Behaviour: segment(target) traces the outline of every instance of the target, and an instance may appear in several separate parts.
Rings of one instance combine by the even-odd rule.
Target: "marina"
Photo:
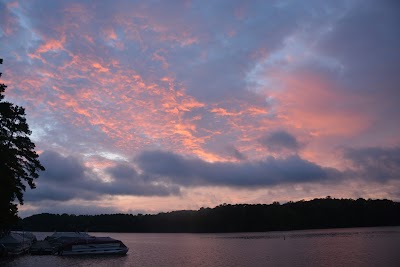
[[[63,232],[59,233],[55,232],[51,236],[47,236],[44,240],[37,241],[35,236],[30,233],[15,233],[11,232],[6,236],[0,239],[1,256],[13,256],[28,253],[32,255],[54,255],[63,256],[86,255],[123,255],[127,253],[129,249],[124,243],[119,240],[114,239],[110,237],[99,237],[88,235],[87,233],[73,232]]]

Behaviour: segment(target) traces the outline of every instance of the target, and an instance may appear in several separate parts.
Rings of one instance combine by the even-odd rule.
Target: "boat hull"
[[[119,255],[125,254],[128,252],[128,248],[121,242],[117,242],[99,243],[98,241],[93,243],[87,242],[80,243],[76,244],[72,244],[65,246],[60,250],[59,255],[96,255],[94,254],[103,255],[114,255],[112,254]]]
[[[33,234],[29,233],[21,232],[23,233],[17,232],[10,232],[9,234],[1,238],[0,239],[0,256],[14,256],[23,254],[29,251],[30,248],[33,242],[36,241],[36,237]]]
[[[66,256],[79,255],[122,255],[127,253],[129,249],[119,240],[114,239],[109,237],[97,237],[91,236],[85,233],[56,233],[51,236],[46,238],[50,245],[50,246],[55,248],[55,254]]]
[[[90,248],[86,248],[88,249],[72,250],[66,250],[60,251],[59,255],[66,256],[86,255],[124,255],[128,252],[128,248],[118,248],[108,249],[102,248],[104,249]]]

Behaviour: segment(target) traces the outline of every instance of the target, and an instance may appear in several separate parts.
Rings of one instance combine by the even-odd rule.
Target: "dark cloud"
[[[29,190],[26,194],[25,199],[28,201],[40,201],[44,200],[65,201],[75,198],[86,199],[94,199],[99,197],[89,189],[93,187],[94,181],[91,181],[90,172],[79,159],[71,156],[65,156],[53,151],[44,151],[39,158],[42,164],[46,169],[45,171],[40,173],[40,177],[36,182],[37,188],[34,190]]]
[[[56,201],[66,201],[74,199],[80,199],[91,200],[100,199],[106,195],[126,195],[149,196],[163,196],[180,194],[179,187],[173,185],[155,184],[144,176],[138,174],[134,168],[124,164],[118,164],[105,170],[110,174],[113,179],[112,181],[104,181],[90,169],[83,165],[83,161],[76,157],[70,156],[63,156],[53,151],[45,151],[40,156],[40,161],[47,170],[42,172],[38,180],[36,189],[27,191],[25,200],[30,201],[45,201],[49,200]]]
[[[282,152],[283,150],[296,151],[300,148],[300,145],[297,140],[294,136],[285,131],[281,130],[282,131],[276,131],[268,134],[262,137],[258,140],[260,143],[271,151],[276,152]]]
[[[85,195],[78,195],[82,191],[78,188],[70,187],[66,187],[61,183],[57,186],[53,186],[49,185],[42,181],[43,182],[35,182],[38,186],[33,190],[28,190],[25,195],[24,199],[28,202],[54,201],[67,201],[76,198],[83,199],[81,198],[88,199],[94,199],[95,197],[93,194],[90,198],[85,191]]]
[[[373,147],[368,148],[347,149],[344,154],[346,159],[350,161],[352,168],[350,172],[355,175],[363,179],[374,180],[374,181],[383,182],[390,180],[400,180],[400,147],[389,148]]]
[[[246,155],[242,153],[232,145],[230,146],[226,146],[226,150],[230,156],[237,160],[246,160],[247,158],[247,156]]]
[[[82,163],[77,158],[70,156],[65,157],[58,153],[53,151],[44,151],[40,156],[40,160],[47,170],[41,174],[42,178],[50,183],[56,183],[54,184],[63,183],[73,183],[76,181],[85,180],[85,171],[86,169]]]
[[[106,192],[110,194],[128,195],[132,195],[153,196],[151,195],[161,196],[176,195],[180,193],[180,188],[174,185],[158,184],[153,184],[151,180],[145,175],[139,175],[134,168],[125,164],[118,164],[105,170],[113,177],[114,181],[110,185],[103,183],[101,187],[102,191]]]
[[[340,181],[345,177],[349,179],[358,178],[382,182],[396,179],[400,179],[400,148],[362,148],[358,149],[346,149],[344,156],[351,164],[351,168],[341,172],[335,169],[323,167],[294,155],[283,158],[268,157],[264,160],[252,162],[248,161],[234,162],[216,162],[212,163],[196,158],[187,158],[170,152],[160,151],[149,151],[143,152],[136,157],[134,162],[141,171],[140,173],[128,163],[118,163],[104,170],[113,180],[105,182],[82,164],[78,158],[70,156],[66,157],[52,151],[43,152],[40,159],[46,168],[37,182],[38,186],[36,190],[29,190],[26,195],[26,200],[35,202],[50,201],[64,201],[75,199],[97,200],[108,195],[164,196],[180,194],[180,187],[213,186],[222,186],[248,188],[272,186],[281,184],[308,183],[322,183]]]
[[[323,182],[332,179],[339,178],[340,173],[333,169],[324,168],[313,163],[302,159],[297,156],[292,156],[287,158],[281,159],[270,157],[262,161],[233,163],[229,162],[220,162],[210,163],[197,158],[185,158],[179,155],[173,153],[160,151],[143,152],[136,158],[136,162],[141,170],[147,174],[152,179],[185,186],[192,186],[211,185],[241,187],[269,186],[286,183]]]

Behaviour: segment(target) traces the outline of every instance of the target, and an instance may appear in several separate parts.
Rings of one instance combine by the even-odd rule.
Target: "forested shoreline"
[[[14,230],[39,231],[78,231],[101,232],[136,232],[140,233],[157,232],[173,233],[242,232],[257,232],[287,230],[334,228],[384,226],[393,226],[400,225],[400,203],[385,199],[381,200],[367,200],[360,198],[356,200],[350,199],[336,199],[329,197],[321,199],[315,199],[308,201],[289,202],[284,204],[276,202],[269,204],[223,204],[213,208],[201,208],[197,210],[185,210],[162,213],[154,215],[148,214],[144,215],[118,214],[86,215],[50,214],[46,213],[34,215],[20,220]]]

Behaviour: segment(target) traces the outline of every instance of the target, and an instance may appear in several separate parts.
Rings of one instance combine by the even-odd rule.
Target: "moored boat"
[[[128,249],[121,241],[108,237],[90,237],[92,238],[82,239],[76,240],[72,242],[64,244],[61,248],[59,252],[60,255],[86,255],[91,254],[112,255],[110,254],[118,255],[122,255],[128,253]]]
[[[127,253],[129,249],[125,245],[122,241],[118,240],[108,237],[99,237],[91,236],[85,233],[56,233],[51,236],[46,238],[49,242],[57,246],[56,254],[61,255],[95,255],[122,255]]]
[[[10,256],[19,255],[29,251],[30,247],[31,247],[32,243],[36,242],[36,238],[32,233],[22,232],[11,232],[1,238],[0,239],[0,251],[2,255],[6,255]]]
[[[50,236],[49,236],[44,239],[48,241],[51,243],[56,245],[59,244],[67,243],[76,240],[89,238],[92,237],[88,234],[83,232],[55,232]]]

